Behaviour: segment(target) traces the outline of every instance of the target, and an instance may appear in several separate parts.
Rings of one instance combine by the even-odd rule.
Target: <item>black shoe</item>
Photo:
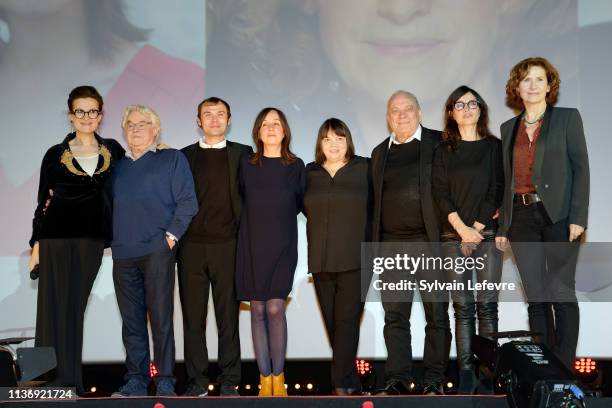
[[[237,397],[235,396],[240,396],[236,385],[226,385],[222,384],[220,387],[220,396],[232,396]]]
[[[156,384],[156,396],[175,396],[177,395],[175,391],[174,382],[174,381],[163,379],[165,380],[159,380]]]
[[[459,385],[457,391],[457,395],[470,395],[475,394],[479,384],[479,382],[473,370],[464,370],[460,371],[459,376]]]
[[[188,386],[186,391],[181,395],[185,396],[196,397],[200,397],[207,396],[208,394],[208,390],[200,384],[193,383]]]
[[[428,384],[424,386],[422,394],[425,395],[444,395],[444,391],[442,386],[441,384],[437,384],[431,383],[433,384]]]
[[[411,394],[411,386],[407,386],[400,380],[390,380],[386,383],[385,387],[376,391],[376,395],[406,395]]]
[[[340,396],[350,396],[361,395],[361,392],[359,388],[342,388],[338,387],[340,388],[333,388],[332,391],[333,395]]]
[[[147,385],[148,384],[135,378],[130,378],[128,382],[119,388],[119,390],[111,394],[111,397],[126,397],[147,396],[148,394]]]

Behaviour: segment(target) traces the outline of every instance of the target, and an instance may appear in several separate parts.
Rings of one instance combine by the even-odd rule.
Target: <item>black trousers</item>
[[[315,286],[316,293],[332,350],[331,378],[333,388],[360,388],[360,382],[356,372],[355,362],[359,340],[360,326],[360,321],[365,303],[361,302],[361,279],[360,270],[343,272],[321,272],[312,274]]]
[[[126,352],[127,381],[133,377],[148,384],[150,359],[149,334],[147,328],[147,311],[149,316],[154,347],[155,364],[158,371],[157,381],[164,380],[174,381],[175,351],[173,319],[175,270],[175,257],[176,247],[171,251],[166,244],[164,247],[150,254],[140,257],[114,260],[113,277],[117,300],[122,320],[122,337]]]
[[[239,385],[241,378],[241,357],[239,333],[239,303],[236,298],[234,281],[235,273],[236,240],[222,243],[205,243],[183,242],[178,255],[178,267],[179,285],[183,315],[185,356],[185,363],[189,382],[201,385],[206,388],[209,382],[208,369],[208,354],[205,331],[208,307],[209,291],[211,286],[218,334],[218,363],[221,373],[218,378],[218,382],[223,385]]]
[[[75,238],[73,239],[43,239],[39,241],[40,259],[40,275],[38,283],[38,293],[35,342],[35,346],[49,346],[55,348],[57,363],[55,378],[50,384],[57,386],[75,386],[79,394],[84,391],[82,375],[82,352],[84,315],[90,293],[102,261],[104,241],[95,239]]]
[[[429,292],[425,291],[420,293],[422,298],[426,321],[423,360],[424,367],[423,384],[426,385],[442,383],[445,379],[445,373],[448,363],[452,337],[448,312],[448,291],[434,291]],[[413,292],[409,291],[407,301],[401,302],[394,302],[382,301],[385,316],[384,335],[387,352],[387,358],[385,368],[385,377],[387,381],[398,380],[407,385],[412,379],[412,364],[411,325],[410,320],[411,316]],[[423,243],[427,241],[425,237],[420,237],[409,241]],[[438,281],[445,281],[444,277],[440,275]],[[436,277],[428,276],[428,280]]]
[[[513,209],[512,223],[508,233],[515,258],[528,301],[529,324],[532,331],[539,332],[543,335],[539,340],[548,345],[569,368],[573,367],[578,339],[579,325],[579,309],[575,293],[575,270],[578,253],[578,243],[569,243],[569,228],[567,219],[552,223],[541,202],[527,206],[515,201]],[[539,245],[532,243],[556,243],[560,243]]]
[[[447,278],[449,282],[457,281],[463,283],[465,290],[457,290],[451,291],[451,296],[455,313],[455,337],[458,367],[460,371],[473,369],[474,359],[472,347],[472,338],[476,331],[476,315],[478,319],[478,334],[485,337],[489,337],[498,331],[498,298],[499,294],[497,290],[481,290],[476,293],[467,289],[469,280],[484,281],[496,283],[501,282],[503,255],[495,246],[495,231],[491,230],[482,233],[485,238],[471,254],[471,258],[482,258],[486,260],[484,268],[476,271],[458,271],[452,270],[448,271]],[[442,235],[442,253],[444,257],[463,257],[460,248],[461,238],[453,233]]]

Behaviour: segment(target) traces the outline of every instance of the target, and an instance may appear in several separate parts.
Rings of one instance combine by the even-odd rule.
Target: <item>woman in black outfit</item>
[[[57,359],[56,377],[50,384],[57,386],[74,386],[79,394],[84,392],[81,364],[84,314],[90,293],[101,263],[104,248],[109,244],[111,237],[111,211],[107,181],[117,160],[124,156],[124,149],[114,139],[103,139],[96,132],[102,119],[103,101],[97,90],[90,86],[81,86],[72,90],[68,98],[69,119],[74,129],[61,143],[53,146],[47,152],[42,160],[38,194],[38,202],[33,221],[33,233],[30,242],[32,253],[29,264],[30,271],[39,265],[39,275],[35,346],[54,346]]]
[[[588,154],[581,116],[577,109],[553,107],[559,93],[560,77],[554,66],[544,58],[536,57],[522,60],[512,68],[506,87],[507,103],[521,114],[501,124],[505,179],[504,199],[500,214],[500,229],[497,240],[500,248],[506,248],[509,238],[527,298],[530,329],[544,336],[537,338],[548,345],[570,369],[573,365],[578,340],[579,310],[575,292],[575,270],[578,253],[578,242],[587,225],[590,181]]]
[[[286,117],[279,109],[269,107],[262,110],[256,118],[252,133],[253,141],[256,147],[255,152],[250,158],[242,156],[239,172],[243,206],[238,235],[235,282],[237,299],[250,301],[251,311],[251,326],[254,350],[260,373],[260,396],[286,396],[284,369],[287,339],[286,300],[291,290],[298,256],[297,215],[302,210],[305,179],[303,162],[290,151],[291,133]]]
[[[486,259],[484,268],[474,271],[450,270],[447,279],[465,283],[465,290],[455,290],[451,292],[455,313],[457,358],[459,369],[459,394],[474,394],[477,383],[474,371],[474,360],[471,344],[475,329],[475,313],[478,317],[478,334],[487,337],[498,331],[498,291],[478,291],[475,300],[473,291],[468,291],[468,281],[473,279],[473,271],[478,281],[500,282],[502,269],[502,254],[496,249],[494,242],[497,229],[497,211],[501,203],[503,191],[503,171],[500,139],[492,136],[488,128],[488,106],[477,92],[466,86],[461,86],[452,92],[445,104],[445,127],[442,141],[435,152],[433,168],[433,194],[440,211],[442,230],[441,241],[446,242],[442,246],[444,255],[455,257],[461,256],[482,257]]]
[[[368,241],[369,217],[371,210],[371,185],[369,173],[369,160],[355,155],[351,133],[345,123],[337,118],[326,119],[319,129],[315,153],[315,161],[306,167],[306,190],[304,200],[305,212],[307,219],[308,259],[309,272],[313,275],[316,292],[333,352],[331,372],[333,390],[335,395],[348,395],[360,392],[360,383],[356,374],[355,361],[359,339],[359,325],[364,305],[361,299],[360,260],[362,241]]]

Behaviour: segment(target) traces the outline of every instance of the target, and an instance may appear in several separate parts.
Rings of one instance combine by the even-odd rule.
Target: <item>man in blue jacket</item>
[[[147,311],[150,318],[155,360],[158,373],[156,377],[156,395],[176,395],[174,391],[175,348],[173,326],[173,316],[176,244],[185,232],[198,208],[193,179],[188,163],[183,153],[174,149],[156,150],[157,139],[161,130],[159,117],[151,108],[140,105],[130,105],[124,113],[122,123],[128,145],[126,156],[117,163],[112,183],[113,193],[113,276],[118,304],[123,321],[122,333],[126,354],[126,383],[113,396],[146,396],[149,382],[149,338],[147,328]]]

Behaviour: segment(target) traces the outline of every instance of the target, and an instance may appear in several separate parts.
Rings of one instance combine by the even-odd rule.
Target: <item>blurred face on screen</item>
[[[424,100],[433,98],[438,99],[438,93],[454,88],[458,82],[467,82],[486,67],[488,57],[494,45],[499,16],[504,0],[490,1],[444,0],[319,0],[318,7],[321,41],[327,55],[346,84],[354,90],[376,96],[381,101],[397,89],[409,89]]]
[[[198,124],[202,129],[206,138],[217,138],[224,137],[225,133],[230,122],[228,115],[227,109],[223,103],[218,103],[216,104],[205,104],[202,106],[198,120]]]
[[[390,99],[388,103],[387,120],[390,129],[396,136],[400,140],[404,141],[410,137],[416,132],[421,120],[421,110],[413,99],[405,95],[399,94]]]

